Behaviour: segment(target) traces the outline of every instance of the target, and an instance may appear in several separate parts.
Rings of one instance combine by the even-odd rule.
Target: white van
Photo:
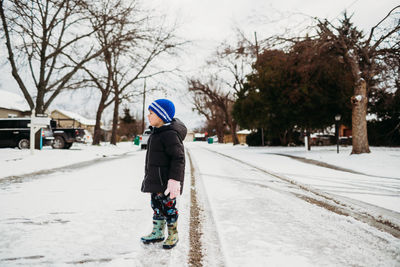
[[[141,144],[141,149],[146,149],[147,147],[148,140],[151,133],[151,131],[152,130],[149,129],[145,130],[143,134],[140,138]]]

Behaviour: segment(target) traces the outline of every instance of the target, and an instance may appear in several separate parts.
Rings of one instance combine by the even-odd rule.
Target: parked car
[[[345,137],[340,137],[339,140],[339,144],[344,146],[351,145],[352,145],[352,136],[343,136]]]
[[[311,145],[322,146],[331,145],[336,144],[336,139],[335,135],[323,134],[313,134],[309,137],[311,137]]]
[[[72,146],[74,142],[84,143],[84,139],[85,133],[84,129],[80,128],[61,128],[57,127],[57,123],[55,120],[51,120],[51,127],[53,131],[54,137],[54,142],[52,146],[53,148],[58,149],[68,149]]]
[[[146,129],[140,138],[141,145],[141,149],[146,149],[147,147],[148,140],[151,133],[151,131],[152,130],[148,129],[147,130]]]
[[[30,118],[0,118],[0,147],[17,147],[21,149],[26,149],[30,147],[30,127],[27,125],[30,124],[31,120]],[[41,132],[42,144],[44,146],[49,146],[53,144],[54,138],[52,130],[49,125],[49,127],[43,127]],[[37,135],[41,133],[39,132]]]

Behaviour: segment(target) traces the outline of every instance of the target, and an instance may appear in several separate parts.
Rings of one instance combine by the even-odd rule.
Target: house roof
[[[247,134],[247,135],[251,133],[251,131],[246,129],[242,130],[241,130],[236,133],[239,134]]]
[[[95,120],[88,119],[80,115],[73,112],[63,110],[59,109],[54,109],[52,113],[57,111],[58,112],[82,124],[87,125],[93,126],[97,123],[96,122]]]
[[[11,109],[9,110],[26,111],[30,111],[29,105],[28,104],[26,100],[21,96],[17,94],[10,92],[2,90],[0,90],[0,108]]]

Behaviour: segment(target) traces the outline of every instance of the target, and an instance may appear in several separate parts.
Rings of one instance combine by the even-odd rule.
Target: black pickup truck
[[[57,127],[57,121],[53,120],[50,121],[52,122],[50,122],[54,137],[54,141],[52,147],[56,149],[69,149],[75,141],[76,142],[83,143],[84,141],[84,137],[85,133],[84,129],[80,128],[61,128]]]
[[[30,129],[28,125],[32,122],[30,116],[25,118],[0,118],[0,147],[17,147],[20,149],[28,149],[30,146]],[[35,148],[39,149],[41,144],[44,146],[48,146],[53,145],[54,136],[49,126],[43,127],[41,133],[39,130],[36,134]],[[39,141],[40,139],[40,132],[42,135],[42,139],[43,143]]]

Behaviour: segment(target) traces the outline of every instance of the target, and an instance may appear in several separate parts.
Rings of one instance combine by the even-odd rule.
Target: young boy
[[[164,99],[158,99],[150,104],[148,118],[152,132],[148,140],[145,168],[145,176],[142,185],[141,191],[151,193],[151,206],[153,210],[153,228],[152,233],[141,238],[142,242],[146,244],[164,241],[164,235],[165,223],[168,227],[168,236],[163,245],[163,249],[171,249],[177,244],[178,240],[177,224],[178,214],[176,207],[176,197],[182,193],[184,179],[185,159],[183,140],[186,136],[187,130],[184,124],[179,119],[174,119],[175,111],[174,105],[170,100]]]

